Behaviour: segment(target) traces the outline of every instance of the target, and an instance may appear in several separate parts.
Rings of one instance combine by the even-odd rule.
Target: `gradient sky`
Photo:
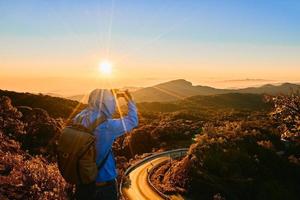
[[[283,81],[300,82],[300,1],[296,0],[206,0],[97,0],[93,1],[75,0],[0,0],[0,88],[20,91],[43,92],[52,92],[67,95],[83,92],[107,84],[117,87],[124,86],[145,86],[160,82],[178,78],[184,78],[196,84],[203,84],[222,87],[233,86],[237,82],[246,84],[250,82],[278,82]],[[114,66],[113,76],[109,78],[102,77],[98,71],[98,64],[104,59],[110,59]]]

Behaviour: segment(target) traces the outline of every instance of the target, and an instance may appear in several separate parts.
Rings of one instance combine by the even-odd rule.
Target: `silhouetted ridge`
[[[76,108],[77,108],[77,112],[84,107],[85,107],[85,105],[80,103],[77,101],[75,101],[63,98],[57,97],[53,97],[48,95],[38,94],[39,95],[28,93],[22,93],[10,91],[2,90],[0,90],[0,96],[6,96],[12,99],[15,106],[28,106],[34,108],[41,108],[47,110],[50,116],[55,117],[61,117],[66,118],[70,116],[74,110]]]
[[[274,95],[279,94],[288,94],[292,91],[300,90],[300,85],[288,83],[280,84],[282,85],[277,85],[267,84],[260,87],[250,87],[242,89],[219,89],[207,86],[203,86],[199,85],[195,86],[190,82],[183,79],[179,79],[177,80],[171,81],[159,84],[154,86],[141,89],[133,93],[134,96],[138,102],[151,102],[155,101],[160,102],[174,101],[188,97],[199,95],[211,95],[233,93],[241,93],[264,94],[270,94]]]
[[[178,80],[174,80],[159,84],[154,86],[154,87],[167,86],[192,86],[192,83],[188,81],[187,81],[184,79],[176,79]]]

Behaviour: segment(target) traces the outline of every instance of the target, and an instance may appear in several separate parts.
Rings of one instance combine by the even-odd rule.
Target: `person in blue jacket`
[[[94,132],[96,139],[96,162],[101,163],[104,159],[104,163],[100,169],[96,178],[95,183],[84,185],[80,185],[76,187],[75,197],[80,200],[83,199],[87,200],[91,199],[104,200],[117,200],[118,196],[116,180],[117,174],[114,156],[112,151],[112,147],[114,140],[125,133],[130,131],[138,125],[138,120],[137,109],[132,97],[128,91],[121,94],[115,94],[112,90],[102,89],[95,89],[89,94],[88,107],[79,113],[73,120],[76,124],[79,120],[83,126],[87,127],[93,123],[97,119],[102,116],[104,116],[106,120],[95,129]],[[128,111],[127,116],[117,119],[113,119],[112,117],[116,110],[116,99],[121,97],[125,98],[128,105]]]

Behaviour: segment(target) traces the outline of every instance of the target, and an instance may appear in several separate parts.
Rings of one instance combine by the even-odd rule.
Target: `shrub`
[[[42,156],[32,156],[21,150],[19,143],[12,140],[0,132],[0,138],[1,142],[0,149],[0,199],[30,199],[34,200],[39,199],[67,199],[68,196],[72,189],[63,179],[60,174],[56,165],[48,163]]]
[[[267,99],[274,104],[274,108],[272,113],[271,111],[271,116],[276,120],[279,122],[279,128],[282,133],[282,138],[289,141],[292,141],[300,143],[300,97],[299,93],[293,93],[290,95],[281,95],[273,97],[274,96],[268,96]]]

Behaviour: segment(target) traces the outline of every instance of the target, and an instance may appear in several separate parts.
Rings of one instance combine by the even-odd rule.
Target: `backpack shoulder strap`
[[[102,116],[98,118],[88,127],[87,127],[91,133],[92,132],[99,126],[99,125],[105,121],[106,121],[106,118],[103,114]]]
[[[106,121],[106,118],[103,114],[102,116],[96,119],[95,122],[92,123],[88,128],[92,133],[99,125],[105,121]],[[112,151],[111,148],[106,154],[104,158],[103,158],[99,164],[98,166],[97,164],[98,172],[101,169],[106,162],[109,156]]]
[[[101,161],[97,167],[98,169],[98,171],[103,167],[107,160],[109,156],[112,151],[112,149],[110,149],[106,154],[105,156]]]

